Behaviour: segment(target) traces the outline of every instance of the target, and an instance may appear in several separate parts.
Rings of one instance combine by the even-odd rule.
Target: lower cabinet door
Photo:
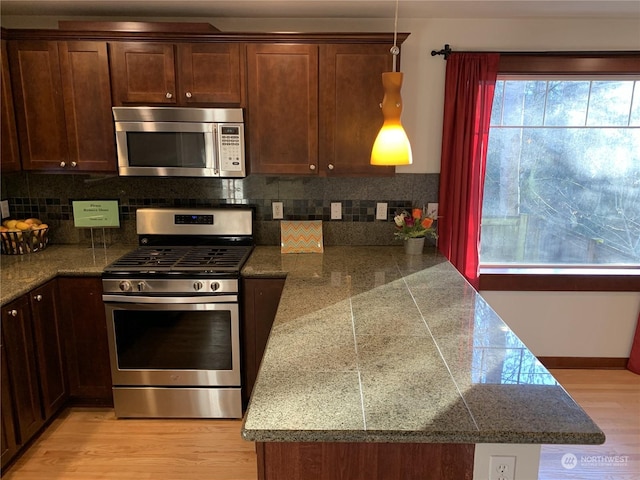
[[[14,423],[14,416],[12,403],[11,390],[5,348],[0,343],[0,363],[1,367],[0,378],[1,383],[0,387],[1,403],[0,407],[1,427],[1,445],[0,468],[4,468],[15,455],[18,451],[18,447]]]
[[[58,299],[57,280],[53,280],[29,293],[31,310],[40,379],[41,395],[45,420],[51,418],[65,403],[68,397],[68,391],[58,309]]]
[[[243,402],[245,407],[249,400],[266,345],[275,317],[285,282],[285,278],[245,278],[243,282],[243,304],[242,335],[243,365]]]
[[[44,423],[38,383],[38,376],[28,296],[25,295],[3,307],[2,312],[2,327],[3,345],[6,350],[9,383],[14,402],[14,416],[17,433],[17,443],[21,445],[27,442],[40,428]]]
[[[105,312],[102,296],[102,285],[100,277],[58,277],[58,285],[60,297],[62,329],[66,353],[70,400],[76,404],[91,404],[109,406],[113,405],[111,373],[109,359]]]

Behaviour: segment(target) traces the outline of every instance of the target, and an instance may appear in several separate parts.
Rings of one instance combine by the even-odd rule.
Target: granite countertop
[[[0,303],[4,305],[59,275],[72,276],[100,276],[105,266],[137,247],[133,245],[116,245],[105,248],[99,245],[94,248],[77,245],[50,245],[45,249],[34,253],[22,255],[0,255]]]
[[[528,444],[599,444],[605,441],[604,434],[482,298],[442,256],[434,252],[409,257],[398,247],[327,247],[323,254],[281,255],[278,247],[257,247],[243,270],[243,276],[287,277],[280,304],[242,428],[243,437],[250,441],[331,442],[517,443]]]

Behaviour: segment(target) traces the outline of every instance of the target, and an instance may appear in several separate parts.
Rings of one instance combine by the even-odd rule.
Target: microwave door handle
[[[220,144],[219,146],[220,140],[218,134],[218,128],[217,124],[212,124],[212,130],[211,134],[212,138],[212,147],[207,154],[212,156],[211,159],[215,177],[220,175]]]

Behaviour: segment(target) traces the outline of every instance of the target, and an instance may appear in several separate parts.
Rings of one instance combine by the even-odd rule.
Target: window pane
[[[548,86],[546,116],[544,124],[550,126],[581,126],[585,124],[589,94],[590,81],[549,81]]]
[[[545,81],[505,81],[503,121],[503,125],[542,125],[544,116],[547,82]]]
[[[504,89],[505,81],[497,81],[494,91],[493,105],[492,110],[491,121],[491,125],[501,125],[502,123],[501,117],[502,111]]]
[[[630,117],[630,121],[629,126],[640,126],[640,81],[636,81],[634,84],[634,89],[632,109]]]
[[[547,109],[552,105],[554,122],[574,123],[583,114],[581,126],[562,127],[525,124],[529,118],[518,105],[512,108],[521,114],[521,126],[491,125],[484,193],[480,261],[485,264],[577,265],[609,264],[640,265],[640,128],[624,126],[611,127],[612,123],[621,124],[625,109],[628,122],[632,99],[632,82],[596,82],[589,88],[589,82],[549,82]],[[521,83],[523,98],[539,95],[540,89],[534,87],[537,82],[525,81],[509,83]],[[584,127],[590,90],[593,108],[589,110],[589,124],[598,120],[601,125]],[[510,105],[505,99],[504,110],[505,119]],[[567,95],[566,103],[562,105],[561,92]]]
[[[630,110],[634,81],[621,81],[617,82],[613,81],[595,81],[592,83],[587,124],[587,125],[596,126],[628,126]]]

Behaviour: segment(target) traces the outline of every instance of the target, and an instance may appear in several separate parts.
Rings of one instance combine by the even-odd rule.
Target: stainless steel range
[[[245,208],[220,209],[138,209],[137,214],[138,248],[106,267],[103,276],[103,298],[106,311],[116,417],[167,417],[238,418],[242,416],[240,353],[239,285],[240,270],[253,249],[252,210]]]

